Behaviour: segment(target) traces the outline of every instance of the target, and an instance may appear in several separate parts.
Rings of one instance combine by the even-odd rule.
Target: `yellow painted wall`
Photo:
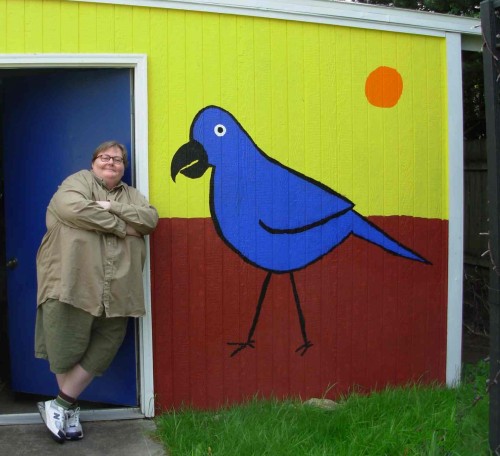
[[[216,104],[233,113],[259,146],[277,160],[329,186],[355,202],[357,210],[365,215],[401,215],[446,219],[448,215],[447,134],[445,40],[441,38],[258,18],[148,8],[72,2],[63,0],[0,0],[0,53],[143,53],[148,55],[150,188],[150,198],[162,217],[208,217],[208,171],[202,179],[190,180],[179,177],[175,185],[170,178],[170,160],[179,146],[188,140],[190,122],[200,109],[209,104]],[[380,108],[369,103],[365,94],[367,76],[380,65],[396,69],[402,77],[403,91],[398,103],[393,108]]]

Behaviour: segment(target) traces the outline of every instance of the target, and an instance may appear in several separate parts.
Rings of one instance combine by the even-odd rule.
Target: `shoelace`
[[[67,415],[67,426],[70,427],[77,427],[79,424],[80,407],[75,408],[77,409],[72,410],[68,410]]]

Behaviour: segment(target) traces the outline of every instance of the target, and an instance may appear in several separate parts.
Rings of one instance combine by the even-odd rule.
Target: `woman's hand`
[[[108,210],[109,210],[111,205],[109,201],[96,201],[96,203],[100,205],[103,209]]]
[[[126,223],[126,235],[128,236],[143,237],[141,236],[143,235],[130,225]],[[108,210],[110,209],[111,203],[108,201],[96,201],[96,203],[100,205],[103,209]]]
[[[142,237],[141,233],[140,233],[130,225],[128,223],[126,226],[126,235],[131,236]]]

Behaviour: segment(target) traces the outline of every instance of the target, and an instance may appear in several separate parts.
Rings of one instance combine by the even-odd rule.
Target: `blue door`
[[[106,140],[114,139],[125,144],[130,152],[132,129],[131,71],[126,69],[47,69],[43,70],[27,70],[21,74],[6,70],[1,75],[3,90],[3,161],[6,235],[7,279],[8,325],[11,366],[11,386],[13,391],[46,395],[53,395],[58,392],[55,377],[50,373],[47,361],[35,359],[33,354],[36,307],[36,279],[35,256],[45,231],[45,211],[51,197],[65,177],[81,169],[90,169],[91,154],[97,145]],[[132,406],[137,405],[135,331],[131,320],[125,342],[108,372],[94,381],[80,398],[85,400]],[[130,183],[131,173],[129,169],[124,179]]]

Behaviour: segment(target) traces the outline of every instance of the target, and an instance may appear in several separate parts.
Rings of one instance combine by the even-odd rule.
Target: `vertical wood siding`
[[[143,53],[148,55],[150,198],[163,219],[152,239],[152,268],[155,386],[162,407],[188,402],[200,406],[211,406],[255,395],[321,395],[332,385],[331,396],[356,388],[366,389],[417,379],[444,381],[446,356],[446,315],[448,216],[446,77],[445,42],[442,38],[248,17],[53,0],[0,0],[0,53]],[[433,262],[431,267],[394,257],[354,237],[322,260],[296,274],[297,285],[304,298],[304,310],[314,346],[302,358],[292,351],[301,341],[293,298],[286,274],[272,278],[256,334],[257,346],[230,359],[226,342],[246,337],[265,272],[245,263],[221,241],[213,227],[209,210],[209,171],[202,179],[170,178],[170,162],[175,151],[188,140],[191,121],[200,108],[213,104],[223,107],[236,117],[260,148],[281,163],[327,185],[354,202],[358,211],[384,228],[390,235]],[[381,65],[397,70],[403,81],[402,95],[395,107],[383,108],[370,104],[364,91],[368,76]]]
[[[0,0],[0,53],[144,53],[148,55],[149,74],[151,193],[163,217],[209,217],[206,194],[208,176],[198,181],[172,183],[165,174],[172,154],[187,138],[191,120],[200,109],[209,104],[220,105],[235,115],[261,148],[278,160],[327,185],[354,201],[359,211],[366,215],[402,215],[447,219],[446,83],[444,38],[431,37],[258,18],[54,0]],[[367,76],[379,66],[393,67],[402,75],[404,88],[400,102],[392,109],[377,108],[368,103],[363,89]]]
[[[190,403],[199,407],[215,407],[230,401],[242,401],[257,395],[282,397],[299,396],[303,398],[324,396],[334,398],[354,390],[365,392],[388,385],[405,384],[412,381],[444,383],[446,366],[447,222],[404,217],[376,217],[371,220],[408,244],[416,238],[415,248],[431,260],[434,266],[428,267],[396,257],[353,237],[320,261],[295,274],[298,290],[302,297],[308,333],[313,345],[303,357],[293,351],[301,344],[301,335],[288,275],[273,275],[255,334],[255,349],[247,349],[232,358],[228,342],[245,340],[253,317],[261,285],[266,273],[244,262],[220,240],[210,219],[162,219],[152,242],[155,356],[155,391],[160,405],[167,407]]]

